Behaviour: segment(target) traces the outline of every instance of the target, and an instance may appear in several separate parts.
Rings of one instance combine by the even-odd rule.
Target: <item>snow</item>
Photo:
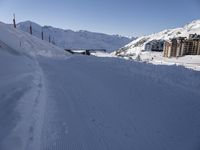
[[[139,54],[141,58],[145,58],[141,60],[144,61],[149,61],[153,63],[155,65],[159,58],[159,61],[166,62],[166,58],[162,57],[162,52],[159,53],[161,54],[157,54],[158,58],[153,59],[157,61],[152,61],[152,55],[155,55],[155,52],[148,51],[144,51],[145,49],[145,45],[149,42],[155,40],[168,40],[172,38],[179,37],[188,37],[190,33],[191,34],[200,34],[200,20],[195,20],[181,28],[169,29],[167,29],[158,33],[152,34],[147,36],[143,36],[135,40],[118,50],[118,51],[112,53],[114,54],[118,53],[121,57],[130,58],[135,60]],[[190,57],[191,59],[192,67],[189,67],[196,70],[200,70],[199,69],[195,69],[200,65],[199,60],[198,61],[197,65],[194,65],[196,59],[200,59],[200,57],[198,56],[193,56],[195,57],[189,56],[185,56],[187,57],[180,58],[181,62],[182,63],[178,63],[178,65],[182,64],[184,66],[188,67],[188,63],[189,63],[187,58]],[[176,59],[167,59],[167,61],[172,62],[175,64],[177,64],[177,63]],[[185,62],[181,60],[187,60]],[[194,63],[193,64],[193,59],[195,61]],[[163,63],[161,64],[165,64],[167,63]]]
[[[74,149],[97,150],[131,150],[135,149],[142,150],[158,150],[162,149],[171,150],[199,150],[200,146],[200,83],[200,72],[173,65],[169,66],[157,65],[128,61],[117,58],[86,56],[80,56],[72,55],[57,57],[60,53],[59,49],[48,49],[53,46],[47,43],[5,25],[1,25],[1,32],[6,36],[0,38],[0,128],[0,150],[48,150],[52,149],[59,150]],[[32,47],[25,46],[24,48],[17,47],[16,39],[20,35],[26,36],[25,40],[35,41]],[[38,51],[42,48],[52,54],[51,56],[42,54]],[[5,40],[8,36],[13,39],[12,42]]]
[[[21,29],[21,30],[29,33],[29,28],[31,23],[33,30],[33,35],[41,39],[41,33],[42,29],[44,33],[44,38],[47,42],[49,39],[49,35],[51,35],[51,41],[52,39],[54,44],[64,49],[105,49],[109,51],[114,51],[127,44],[133,39],[136,39],[134,38],[129,38],[117,35],[109,35],[100,33],[96,33],[82,30],[78,31],[67,30],[56,28],[49,26],[43,26],[43,27],[35,23],[30,21],[25,21],[27,22],[22,22],[17,25],[17,28]]]
[[[58,56],[63,56],[65,51],[53,45],[43,41],[22,31],[13,28],[13,27],[6,24],[0,22],[0,42],[3,44],[9,45],[12,49],[17,49],[19,53],[24,53],[27,55],[33,56],[38,55],[49,57]]]
[[[8,150],[39,149],[85,149],[89,150],[98,149],[102,150],[105,149],[139,149],[143,150],[167,149],[174,150],[178,149],[189,150],[199,150],[200,130],[200,104],[199,97],[200,79],[199,72],[185,69],[183,67],[169,66],[170,67],[132,62],[119,59],[76,56],[65,58],[53,58],[41,57],[37,58],[39,64],[28,57],[19,55],[7,54],[1,51],[0,55],[1,65],[3,72],[0,77],[1,116],[0,125],[1,136],[0,141],[0,149]],[[4,76],[9,74],[14,74],[9,78]],[[6,64],[8,69],[2,67]]]
[[[200,71],[200,57],[199,55],[193,56],[195,55],[189,55],[181,57],[173,58],[169,58],[163,57],[162,53],[158,52],[142,52],[144,53],[140,53],[141,62],[142,61],[143,61],[147,63],[151,63],[157,65],[157,64],[162,65],[171,65],[184,66],[184,67],[198,71]]]
[[[90,54],[97,57],[112,57],[112,58],[117,56],[111,54],[111,53],[106,52],[102,52],[98,51],[100,52],[95,52]]]
[[[189,24],[188,24],[181,28],[169,29],[167,29],[158,33],[152,34],[147,36],[143,36],[133,41],[125,46],[124,48],[129,48],[128,53],[134,52],[135,49],[139,48],[140,50],[144,50],[144,48],[145,44],[153,40],[169,40],[170,38],[179,37],[188,37],[190,33],[191,34],[200,34],[200,20],[195,20],[197,21],[194,21]],[[134,44],[144,39],[145,40],[147,40],[143,43],[138,45],[138,46]]]

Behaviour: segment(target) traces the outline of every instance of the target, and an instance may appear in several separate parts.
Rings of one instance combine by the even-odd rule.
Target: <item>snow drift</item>
[[[0,23],[0,41],[5,44],[12,48],[13,50],[17,50],[18,52],[27,54],[33,56],[34,56],[38,55],[51,57],[52,56],[59,56],[64,55],[64,50],[46,42],[41,40],[36,37],[32,36],[31,35],[27,33],[14,28],[13,27],[13,26],[5,24],[1,22]]]

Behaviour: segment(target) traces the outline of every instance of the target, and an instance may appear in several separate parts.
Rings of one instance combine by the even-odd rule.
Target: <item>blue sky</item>
[[[87,30],[97,32],[101,32],[111,34],[118,34],[128,36],[139,36],[154,33],[164,29],[169,28],[179,27],[196,19],[200,19],[200,0],[97,0],[30,0],[0,0],[0,20],[9,24],[12,20],[13,13],[16,13],[17,22],[21,21],[30,20],[38,23],[42,25],[49,25],[57,27],[66,29],[81,30]]]

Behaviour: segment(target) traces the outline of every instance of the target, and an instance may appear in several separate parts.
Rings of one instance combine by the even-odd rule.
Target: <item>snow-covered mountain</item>
[[[64,50],[54,45],[40,39],[20,30],[13,28],[13,26],[0,22],[0,46],[3,47],[1,46],[7,47],[7,50],[10,49],[17,52],[18,53],[22,53],[30,56],[34,56],[39,55],[51,57],[52,56],[60,56],[64,54]]]
[[[56,28],[49,26],[40,26],[40,25],[30,21],[25,21],[27,22],[22,22],[17,25],[17,28],[22,30],[26,32],[29,32],[30,24],[32,25],[33,33],[36,37],[41,38],[41,32],[43,29],[44,35],[44,40],[49,41],[49,34],[51,37],[51,41],[56,45],[62,48],[69,49],[105,49],[109,51],[111,51],[116,50],[132,41],[133,39],[128,38],[117,35],[109,35],[100,33],[96,33],[82,30],[78,31],[67,30]]]
[[[152,34],[147,36],[143,36],[135,40],[123,47],[118,50],[115,54],[122,56],[129,56],[133,58],[137,57],[138,54],[142,53],[143,50],[144,52],[145,44],[153,40],[169,40],[170,38],[179,37],[187,37],[190,35],[188,34],[193,34],[195,33],[200,34],[200,20],[196,20],[180,28],[171,29],[167,29],[158,33]]]

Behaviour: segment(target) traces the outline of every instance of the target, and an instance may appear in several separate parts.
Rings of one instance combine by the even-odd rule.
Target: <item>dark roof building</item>
[[[148,42],[145,46],[145,51],[159,51],[159,52],[163,51],[164,45],[164,41],[162,40],[155,40]]]

